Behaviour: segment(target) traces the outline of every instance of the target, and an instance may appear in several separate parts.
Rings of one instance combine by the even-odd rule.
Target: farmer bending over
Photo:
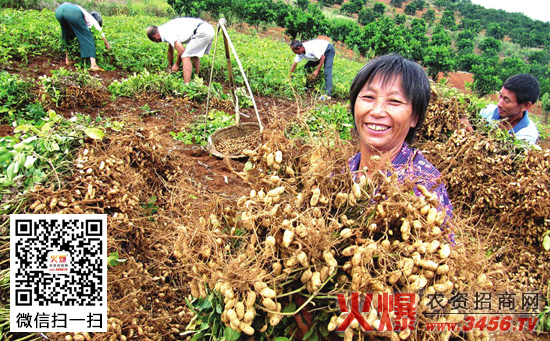
[[[335,50],[332,44],[325,40],[318,39],[302,42],[293,39],[290,45],[291,50],[296,54],[293,65],[291,66],[290,73],[292,75],[298,63],[303,59],[309,60],[304,67],[304,68],[308,74],[314,67],[315,69],[312,73],[312,78],[317,78],[320,70],[324,66],[325,81],[326,91],[326,95],[320,97],[322,100],[331,99],[332,79],[332,72]]]
[[[100,14],[94,11],[90,13],[85,10],[81,7],[75,4],[65,2],[56,9],[55,16],[61,26],[63,39],[65,44],[72,40],[76,37],[79,41],[81,58],[90,58],[90,71],[104,71],[96,64],[96,51],[94,38],[90,30],[92,26],[96,29],[101,32],[103,20]],[[71,63],[68,55],[67,46],[64,46],[65,52],[65,62],[68,66]],[[104,41],[106,49],[112,48],[105,37],[103,32],[102,37]]]
[[[200,58],[205,54],[209,55],[215,33],[214,28],[208,23],[200,19],[196,18],[183,17],[174,19],[160,26],[149,26],[147,30],[147,35],[150,40],[154,42],[168,42],[168,48],[167,54],[170,71],[175,72],[179,70],[180,62],[182,62],[184,83],[189,84],[194,67],[196,76],[200,74]],[[174,60],[174,48],[177,53],[175,63]],[[187,43],[187,49],[182,45]]]
[[[480,116],[489,122],[494,121],[499,121],[500,128],[507,131],[518,139],[523,140],[531,144],[536,144],[539,134],[537,127],[528,117],[528,111],[538,99],[540,92],[540,88],[538,80],[533,76],[529,74],[518,74],[508,78],[504,83],[499,93],[499,98],[497,104],[489,105],[480,112]],[[474,129],[470,124],[467,117],[463,117],[460,121],[465,125],[467,131],[473,131]]]

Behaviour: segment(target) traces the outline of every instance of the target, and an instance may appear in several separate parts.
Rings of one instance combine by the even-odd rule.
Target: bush
[[[315,108],[304,115],[302,124],[290,125],[284,134],[290,138],[298,138],[308,140],[310,136],[315,137],[321,136],[328,131],[333,131],[338,133],[341,139],[346,140],[351,140],[352,137],[351,132],[354,127],[354,119],[348,111],[347,105],[340,103],[332,105],[323,105]]]
[[[179,77],[165,73],[151,73],[146,70],[138,74],[135,74],[121,81],[116,80],[111,83],[108,88],[111,93],[115,96],[133,97],[140,94],[149,93],[156,93],[164,96],[171,95],[176,96],[182,94],[183,81],[181,77]]]
[[[286,23],[285,25],[286,29],[285,33],[293,39],[298,37],[303,40],[306,40],[314,38],[320,35],[326,34],[328,25],[328,23],[325,17],[319,9],[315,10],[314,6],[310,5],[310,11],[304,12],[298,9],[292,9],[286,19]]]
[[[360,28],[353,20],[344,18],[336,18],[328,21],[328,34],[332,39],[336,41],[340,41],[344,42],[347,37],[352,36],[357,34]]]
[[[0,12],[0,22],[2,23],[0,27],[0,67],[6,67],[15,61],[23,62],[26,65],[29,61],[30,57],[50,52],[60,52],[61,48],[61,38],[60,27],[58,23],[54,18],[52,21],[52,13],[48,11],[39,12],[35,10],[24,11],[8,9],[2,9]]]
[[[7,72],[0,72],[0,116],[6,115],[10,122],[16,119],[20,111],[34,99],[34,95],[30,91],[33,84],[22,79],[17,75],[12,75]]]

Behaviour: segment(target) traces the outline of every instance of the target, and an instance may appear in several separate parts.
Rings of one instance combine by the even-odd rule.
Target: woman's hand
[[[108,50],[112,49],[111,48],[111,46],[105,37],[103,37],[104,42],[105,44],[105,48]]]

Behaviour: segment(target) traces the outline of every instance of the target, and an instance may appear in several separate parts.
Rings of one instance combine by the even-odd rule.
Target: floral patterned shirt
[[[398,155],[392,161],[392,165],[398,176],[399,181],[402,182],[406,179],[414,181],[417,184],[421,184],[429,190],[437,195],[440,203],[437,210],[443,210],[446,214],[446,222],[453,216],[453,208],[446,189],[443,183],[439,183],[440,173],[432,164],[427,161],[420,151],[411,148],[404,142]],[[358,171],[361,159],[360,151],[349,160],[348,164],[352,172]],[[414,190],[415,194],[421,198],[422,194],[415,186]]]

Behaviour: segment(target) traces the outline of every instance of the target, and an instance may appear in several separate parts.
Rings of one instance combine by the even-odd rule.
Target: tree
[[[372,8],[364,8],[359,11],[358,16],[358,20],[359,24],[364,25],[366,25],[376,20],[376,16]]]
[[[426,65],[428,75],[437,83],[439,73],[442,72],[445,74],[453,70],[454,66],[453,53],[450,47],[446,46],[435,45],[427,47],[425,51],[423,63],[425,67]]]
[[[550,111],[550,94],[547,92],[545,92],[540,98],[541,105],[542,109],[544,112],[544,116],[543,120],[544,124],[548,124],[548,119]]]
[[[297,0],[296,3],[297,7],[305,11],[308,7],[310,2],[308,1],[310,0]]]
[[[455,46],[459,55],[461,55],[473,53],[475,45],[473,40],[469,39],[460,39],[455,42]]]
[[[396,14],[394,17],[394,19],[397,25],[401,25],[405,24],[407,20],[406,15],[402,14]]]
[[[406,39],[410,47],[410,57],[417,61],[423,61],[423,56],[424,50],[428,45],[428,38],[426,34],[427,30],[427,26],[426,22],[422,19],[414,18],[411,23],[410,28],[408,31],[408,35]]]
[[[318,0],[318,3],[320,6],[327,7],[334,5],[335,1],[333,0]]]
[[[430,45],[434,46],[435,45],[446,46],[450,47],[452,42],[451,38],[449,34],[442,26],[438,25],[434,28],[434,30],[432,34]]]
[[[544,50],[539,50],[537,51],[533,51],[529,53],[528,58],[529,63],[535,63],[535,62],[541,65],[548,65],[550,61],[550,54],[548,51]]]
[[[408,57],[410,49],[406,40],[405,41],[406,29],[400,25],[396,25],[394,20],[388,17],[384,16],[378,19],[379,20],[368,25],[368,26],[372,26],[372,30],[374,33],[369,40],[369,44],[375,55],[382,55],[390,53],[398,53]]]
[[[450,1],[448,0],[436,0],[432,3],[440,10],[449,6],[450,5]]]
[[[481,31],[482,27],[480,20],[476,20],[468,18],[462,18],[461,20],[458,28],[462,30],[469,30],[475,33],[479,33]]]
[[[491,37],[486,37],[480,42],[479,46],[480,50],[484,52],[487,55],[497,55],[500,51],[502,47],[502,41],[496,39]]]
[[[541,84],[541,92],[542,94],[543,84],[544,82],[545,84],[545,80],[548,80],[548,88],[547,92],[550,92],[550,78],[548,78],[548,75],[550,75],[550,70],[548,66],[549,65],[542,65],[536,62],[533,63],[529,64],[528,63],[527,68],[528,70],[525,72],[529,73],[538,79]]]
[[[363,8],[364,4],[362,0],[350,0],[342,5],[340,9],[341,14],[342,13],[349,13],[347,14],[357,13]]]
[[[273,7],[274,21],[277,26],[282,27],[286,27],[286,18],[291,14],[289,14],[294,8],[294,7],[282,1],[278,1],[273,3]]]
[[[390,6],[391,5],[397,8],[401,8],[404,1],[405,0],[391,0],[390,2]]]
[[[174,10],[177,13],[184,16],[199,17],[202,11],[206,10],[205,1],[195,0],[190,1],[184,0],[167,0],[167,2]]]
[[[422,16],[422,17],[426,22],[433,23],[435,20],[435,11],[432,9],[428,9]]]
[[[427,4],[425,0],[413,0],[416,6],[416,9],[419,11],[423,11],[425,7],[426,9]]]
[[[498,74],[501,80],[505,80],[509,77],[513,75],[526,72],[527,66],[522,58],[516,57],[507,58],[503,59],[500,63],[499,73]]]
[[[297,38],[300,34],[300,39],[305,40],[311,39],[321,34],[325,34],[327,31],[328,24],[324,16],[318,7],[310,5],[309,10],[305,12],[294,7],[288,14],[285,25],[285,33],[293,39]]]
[[[481,57],[472,53],[467,54],[459,55],[457,59],[456,70],[458,70],[468,72],[472,72],[472,69],[473,65],[476,65],[480,63],[481,59]]]
[[[474,89],[477,94],[481,97],[499,90],[502,84],[502,80],[498,76],[498,71],[499,67],[498,62],[498,57],[494,56],[496,57],[483,59],[481,63],[476,64],[472,65],[472,69],[471,71],[474,75]]]
[[[415,3],[413,2],[409,2],[405,7],[404,13],[413,16],[415,16],[417,8]]]
[[[486,31],[486,36],[492,37],[498,40],[500,40],[504,39],[505,33],[504,29],[497,23],[492,22],[488,24]]]
[[[386,7],[383,3],[379,2],[376,2],[373,7],[373,12],[376,18],[378,18],[384,15],[385,13]]]
[[[369,40],[375,33],[376,29],[376,25],[373,23],[363,26],[358,35],[351,35],[346,38],[345,43],[349,46],[353,48],[358,50],[361,55],[364,56],[373,57],[372,49]]]
[[[328,36],[335,41],[340,41],[344,42],[350,36],[356,35],[359,33],[360,27],[358,24],[351,19],[343,18],[335,18],[328,21]]]
[[[454,29],[456,26],[454,11],[449,10],[445,10],[440,21],[440,25],[448,29]]]
[[[268,23],[274,21],[275,17],[275,13],[273,10],[273,2],[270,0],[240,0],[233,3],[235,13],[236,13],[238,18],[247,23],[253,25],[258,29],[260,23],[264,22]]]

